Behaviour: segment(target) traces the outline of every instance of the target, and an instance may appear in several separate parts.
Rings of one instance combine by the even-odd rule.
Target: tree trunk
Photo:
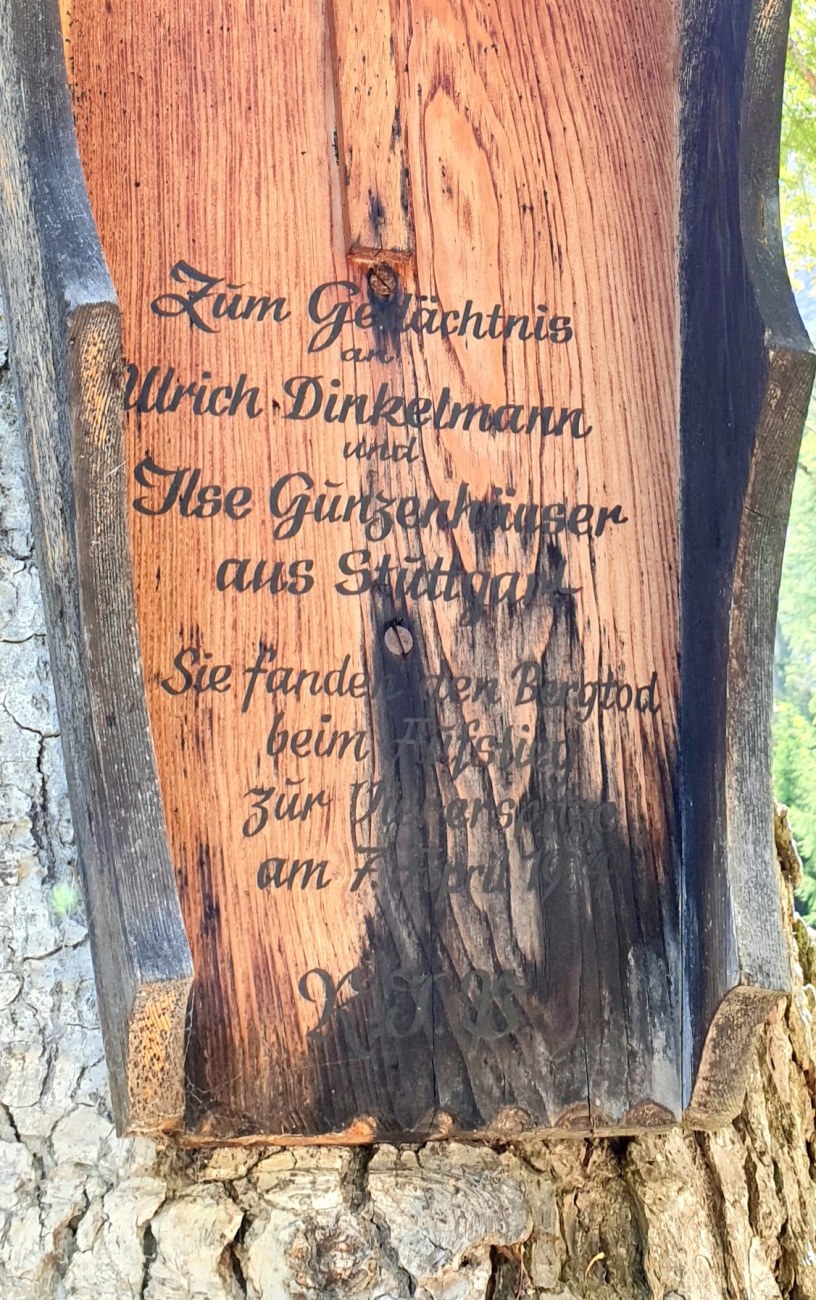
[[[5,345],[0,343],[0,837],[0,1208],[0,1298],[168,1299],[175,1297],[336,1300],[345,1297],[493,1300],[537,1296],[727,1300],[816,1297],[816,1200],[812,1172],[816,1086],[814,1035],[816,944],[792,911],[797,859],[783,818],[777,826],[782,901],[795,989],[760,1033],[743,1111],[733,1125],[715,1134],[672,1132],[646,1138],[469,1146],[440,1143],[413,1148],[187,1150],[145,1141],[118,1141],[113,1133],[88,947],[76,882],[73,846],[14,416]]]

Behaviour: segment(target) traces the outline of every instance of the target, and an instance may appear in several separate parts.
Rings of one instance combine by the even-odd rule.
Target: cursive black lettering
[[[185,317],[192,328],[208,333],[217,332],[207,319],[208,314],[215,319],[264,321],[270,314],[274,322],[279,323],[289,318],[291,313],[286,309],[286,297],[250,294],[245,300],[239,292],[245,286],[237,284],[226,284],[224,278],[209,276],[181,259],[171,267],[170,278],[174,283],[186,286],[186,291],[182,293],[172,292],[160,295],[150,302],[151,312],[162,317]],[[213,291],[222,284],[229,294],[222,291],[213,298]]]

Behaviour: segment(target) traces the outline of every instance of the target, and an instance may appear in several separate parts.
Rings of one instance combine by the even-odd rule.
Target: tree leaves
[[[807,923],[816,926],[816,403],[812,403],[805,430],[796,477],[785,553],[779,607],[775,656],[774,783],[776,797],[789,807],[789,819],[803,862],[805,877],[797,893],[797,904]],[[781,140],[780,195],[787,261],[792,281],[801,299],[813,296],[816,285],[816,13],[816,0],[794,0],[790,31]]]
[[[780,189],[786,250],[792,280],[798,290],[808,287],[816,272],[816,236],[813,230],[816,212],[816,0],[794,0],[790,31],[788,61],[785,86],[781,146]]]

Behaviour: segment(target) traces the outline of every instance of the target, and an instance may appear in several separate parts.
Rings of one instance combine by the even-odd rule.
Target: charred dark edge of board
[[[183,1113],[185,1025],[193,971],[169,851],[140,661],[127,518],[119,309],[90,210],[76,145],[56,0],[0,0],[0,109],[4,138],[0,156],[0,263],[27,454],[30,499],[73,817],[85,890],[100,1011],[117,1128],[121,1132],[161,1131],[178,1127]]]
[[[778,590],[796,461],[814,370],[814,357],[794,302],[783,256],[778,189],[779,140],[790,0],[687,0],[684,17],[681,138],[681,296],[682,310],[681,439],[682,488],[681,777],[685,975],[684,1041],[686,1121],[705,1128],[729,1122],[741,1107],[746,1077],[740,1066],[750,1059],[757,1029],[789,982],[773,838],[771,783],[772,666]]]

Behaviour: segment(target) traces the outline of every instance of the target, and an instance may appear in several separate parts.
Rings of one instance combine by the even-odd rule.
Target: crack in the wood
[[[368,1169],[375,1152],[375,1147],[370,1144],[351,1149],[349,1156],[349,1166],[343,1180],[344,1185],[348,1192],[349,1206],[357,1213],[371,1200],[367,1181]]]
[[[77,1230],[89,1206],[89,1197],[87,1191],[82,1189],[82,1204],[55,1235],[54,1242],[57,1259],[57,1274],[60,1279],[64,1279],[71,1261],[76,1251],[76,1240]]]
[[[158,1243],[153,1233],[150,1220],[145,1224],[142,1234],[143,1268],[141,1284],[139,1295],[141,1300],[145,1300],[150,1279],[151,1269],[158,1256]]]
[[[701,1132],[694,1132],[693,1139],[702,1161],[711,1202],[715,1206],[714,1219],[717,1229],[713,1235],[719,1248],[721,1272],[727,1289],[727,1296],[723,1300],[741,1300],[741,1296],[735,1295],[731,1282],[736,1261],[731,1250],[727,1228],[727,1196],[715,1161],[712,1156],[712,1138],[710,1134]],[[780,1237],[785,1232],[782,1227]]]
[[[44,740],[47,739],[59,739],[59,732],[52,732],[42,731],[36,728],[21,723],[15,716],[5,701],[1,701],[0,706],[17,728],[25,733],[37,736]]]
[[[591,1129],[593,1124],[590,1073],[588,1061],[588,1053],[587,1048],[586,1039],[584,1036],[582,1040],[583,1057],[585,1069],[587,1108],[588,1123]]]
[[[41,733],[37,756],[36,769],[39,780],[39,789],[36,798],[32,800],[30,812],[31,834],[37,848],[39,857],[45,868],[45,878],[51,885],[56,881],[57,873],[56,855],[47,827],[47,812],[49,801],[48,779],[45,768],[46,737]]]
[[[74,942],[70,943],[66,941],[62,943],[55,948],[45,953],[39,953],[31,955],[25,955],[19,958],[20,962],[24,964],[43,961],[66,952],[75,950],[85,945],[86,941],[86,937],[84,934],[81,938]]]
[[[243,1297],[248,1297],[249,1293],[248,1284],[241,1261],[239,1250],[249,1229],[252,1225],[252,1219],[244,1212],[242,1218],[234,1237],[225,1247],[224,1256],[228,1264],[235,1283]]]
[[[14,1117],[12,1109],[0,1103],[0,1113],[5,1119],[8,1124],[17,1143],[22,1143],[20,1132]]]
[[[347,1191],[349,1207],[357,1216],[367,1218],[376,1232],[382,1254],[394,1268],[398,1278],[402,1281],[409,1296],[413,1296],[418,1288],[415,1280],[402,1264],[397,1250],[392,1242],[390,1228],[387,1221],[376,1211],[368,1183],[369,1168],[377,1149],[373,1144],[356,1148],[351,1152],[348,1170],[343,1179],[343,1187]],[[419,1153],[424,1147],[414,1148]]]

